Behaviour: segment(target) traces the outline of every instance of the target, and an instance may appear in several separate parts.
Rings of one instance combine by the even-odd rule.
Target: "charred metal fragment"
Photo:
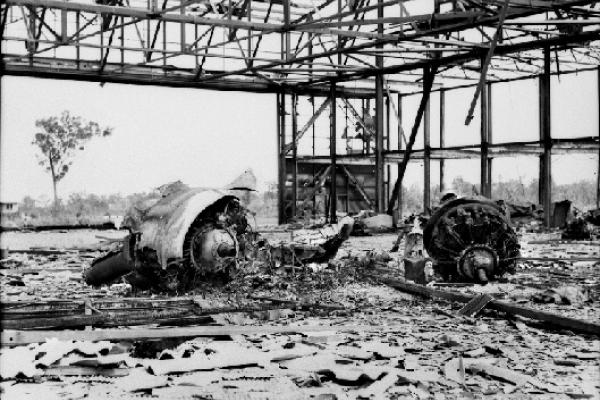
[[[134,256],[133,250],[135,246],[136,239],[136,235],[129,235],[122,241],[122,246],[120,250],[110,252],[92,262],[92,267],[84,271],[83,275],[85,282],[89,285],[96,286],[113,281],[131,272],[135,269]]]
[[[113,281],[133,271],[134,269],[134,264],[126,258],[123,250],[109,252],[109,253],[93,261],[91,267],[84,271],[84,280],[88,285],[97,286]]]
[[[406,234],[404,254],[402,259],[402,263],[404,267],[404,275],[407,280],[410,280],[420,284],[426,284],[432,280],[433,276],[433,261],[428,255],[423,246],[423,234],[418,221],[415,221],[415,225],[412,231]]]
[[[271,249],[271,258],[275,261],[285,264],[300,266],[311,263],[321,263],[326,262],[335,256],[341,246],[349,237],[352,231],[353,225],[353,220],[349,218],[341,221],[337,227],[337,232],[320,243],[283,243]]]

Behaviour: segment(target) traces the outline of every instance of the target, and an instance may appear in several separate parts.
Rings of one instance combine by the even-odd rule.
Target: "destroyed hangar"
[[[133,396],[212,398],[417,398],[422,399],[515,398],[547,399],[600,398],[599,224],[600,220],[600,3],[589,0],[210,0],[6,0],[1,5],[2,76],[171,87],[270,94],[276,116],[276,131],[263,134],[277,143],[277,226],[259,226],[246,200],[255,191],[251,172],[220,188],[194,188],[177,181],[160,187],[152,201],[130,207],[120,230],[85,230],[90,243],[55,247],[18,246],[23,237],[36,239],[46,227],[3,229],[1,264],[2,301],[1,396],[24,398],[47,392],[59,398]],[[596,206],[584,211],[554,193],[553,177],[560,157],[598,157],[593,176]],[[537,197],[533,205],[497,195],[492,178],[505,161],[525,157],[536,159]],[[562,81],[585,79],[596,102],[583,113],[593,132],[578,129],[582,125],[557,98]],[[477,185],[467,194],[449,185],[449,170],[462,159],[479,168]],[[406,181],[410,168],[417,168],[423,188],[418,212],[409,216]],[[518,85],[535,103],[513,96],[515,115],[507,115],[502,105]],[[568,120],[574,133],[565,136],[554,122],[558,114]],[[72,227],[62,226],[50,235],[69,237]]]

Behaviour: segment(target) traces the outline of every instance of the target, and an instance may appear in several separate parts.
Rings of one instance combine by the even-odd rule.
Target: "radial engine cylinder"
[[[519,255],[519,246],[517,237],[501,207],[489,200],[469,198],[460,198],[445,203],[431,216],[424,229],[424,244],[428,254],[436,260],[435,269],[442,277],[449,280],[472,281],[484,283],[507,272],[513,272],[516,264],[516,259]]]

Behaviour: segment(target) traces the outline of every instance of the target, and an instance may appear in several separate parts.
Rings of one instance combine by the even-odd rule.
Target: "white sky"
[[[16,201],[26,195],[51,197],[51,178],[37,162],[36,149],[31,143],[35,130],[35,119],[55,115],[65,110],[114,128],[113,136],[93,140],[76,156],[71,170],[59,184],[59,196],[64,197],[73,192],[82,192],[103,194],[147,191],[159,185],[178,179],[193,186],[223,186],[247,168],[253,168],[260,185],[277,180],[275,95],[165,88],[159,87],[92,83],[9,77],[3,77],[1,91],[0,196],[3,200]],[[553,137],[598,136],[598,115],[597,72],[576,75],[565,76],[553,84],[552,104],[553,110],[552,125]],[[537,85],[534,81],[494,85],[493,98],[494,119],[493,136],[496,141],[536,140],[537,134]],[[447,146],[478,141],[478,121],[474,120],[468,129],[463,124],[473,89],[465,89],[447,97]],[[558,183],[595,178],[598,155],[553,156],[553,179]],[[525,183],[537,176],[538,161],[536,157],[500,158],[494,161],[493,179],[522,178]],[[473,182],[479,181],[479,160],[448,161],[446,171],[448,183],[458,174]],[[422,182],[422,164],[414,162],[407,171],[406,184]],[[317,121],[319,146],[327,146],[328,122],[326,114]],[[414,100],[406,100],[404,129],[409,131],[418,98],[414,95]],[[434,96],[432,100],[432,131],[437,133],[437,105],[440,101]],[[437,163],[432,163],[432,184],[438,183]],[[310,115],[300,115],[299,127],[303,125]],[[432,146],[438,146],[436,135],[432,133]],[[329,153],[325,147],[317,153]]]
[[[82,152],[77,153],[71,170],[59,184],[59,194],[63,196],[75,192],[83,192],[103,194],[147,191],[166,182],[177,180],[196,186],[223,186],[251,166],[260,181],[270,181],[276,178],[276,109],[274,96],[268,95],[108,84],[103,87],[95,83],[4,77],[2,83],[1,193],[4,198],[19,199],[25,195],[51,195],[51,178],[37,162],[36,149],[31,143],[35,130],[35,120],[42,117],[57,115],[64,110],[115,128],[111,137],[93,139]]]

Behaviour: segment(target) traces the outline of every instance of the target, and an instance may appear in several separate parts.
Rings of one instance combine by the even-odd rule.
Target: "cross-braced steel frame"
[[[311,156],[311,160],[331,164],[329,181],[334,183],[339,169],[336,163],[359,159],[374,164],[375,190],[372,208],[390,213],[397,207],[402,178],[410,157],[424,159],[425,207],[429,202],[430,159],[480,157],[482,194],[491,194],[491,160],[501,155],[534,154],[540,157],[540,202],[550,209],[551,152],[574,151],[598,153],[598,137],[559,141],[552,139],[550,121],[550,75],[597,69],[600,62],[600,3],[590,0],[74,0],[4,0],[0,11],[2,39],[1,75],[33,76],[62,79],[277,93],[279,160],[280,220],[284,220],[285,185],[291,188],[294,210],[299,200],[294,172],[288,180],[286,157],[298,161],[297,145],[307,128],[298,125],[294,108],[299,95],[324,99],[315,114],[330,111],[330,156],[325,160]],[[490,128],[490,92],[495,82],[539,78],[540,139],[534,142],[492,143]],[[473,100],[464,121],[469,124],[477,106],[481,114],[481,142],[475,147],[430,147],[429,98],[431,91],[447,91],[457,87],[473,87]],[[336,154],[336,103],[359,98],[375,100],[374,127],[364,127],[374,138],[374,152],[358,156]],[[386,146],[385,116],[391,106],[399,119],[402,114],[401,99],[410,93],[422,96],[413,126],[397,150]],[[415,138],[423,123],[425,148],[413,151]],[[384,184],[392,164],[398,164],[398,182]],[[330,201],[330,215],[335,220],[336,201]],[[330,192],[335,200],[335,183]],[[291,124],[291,136],[285,129]]]

